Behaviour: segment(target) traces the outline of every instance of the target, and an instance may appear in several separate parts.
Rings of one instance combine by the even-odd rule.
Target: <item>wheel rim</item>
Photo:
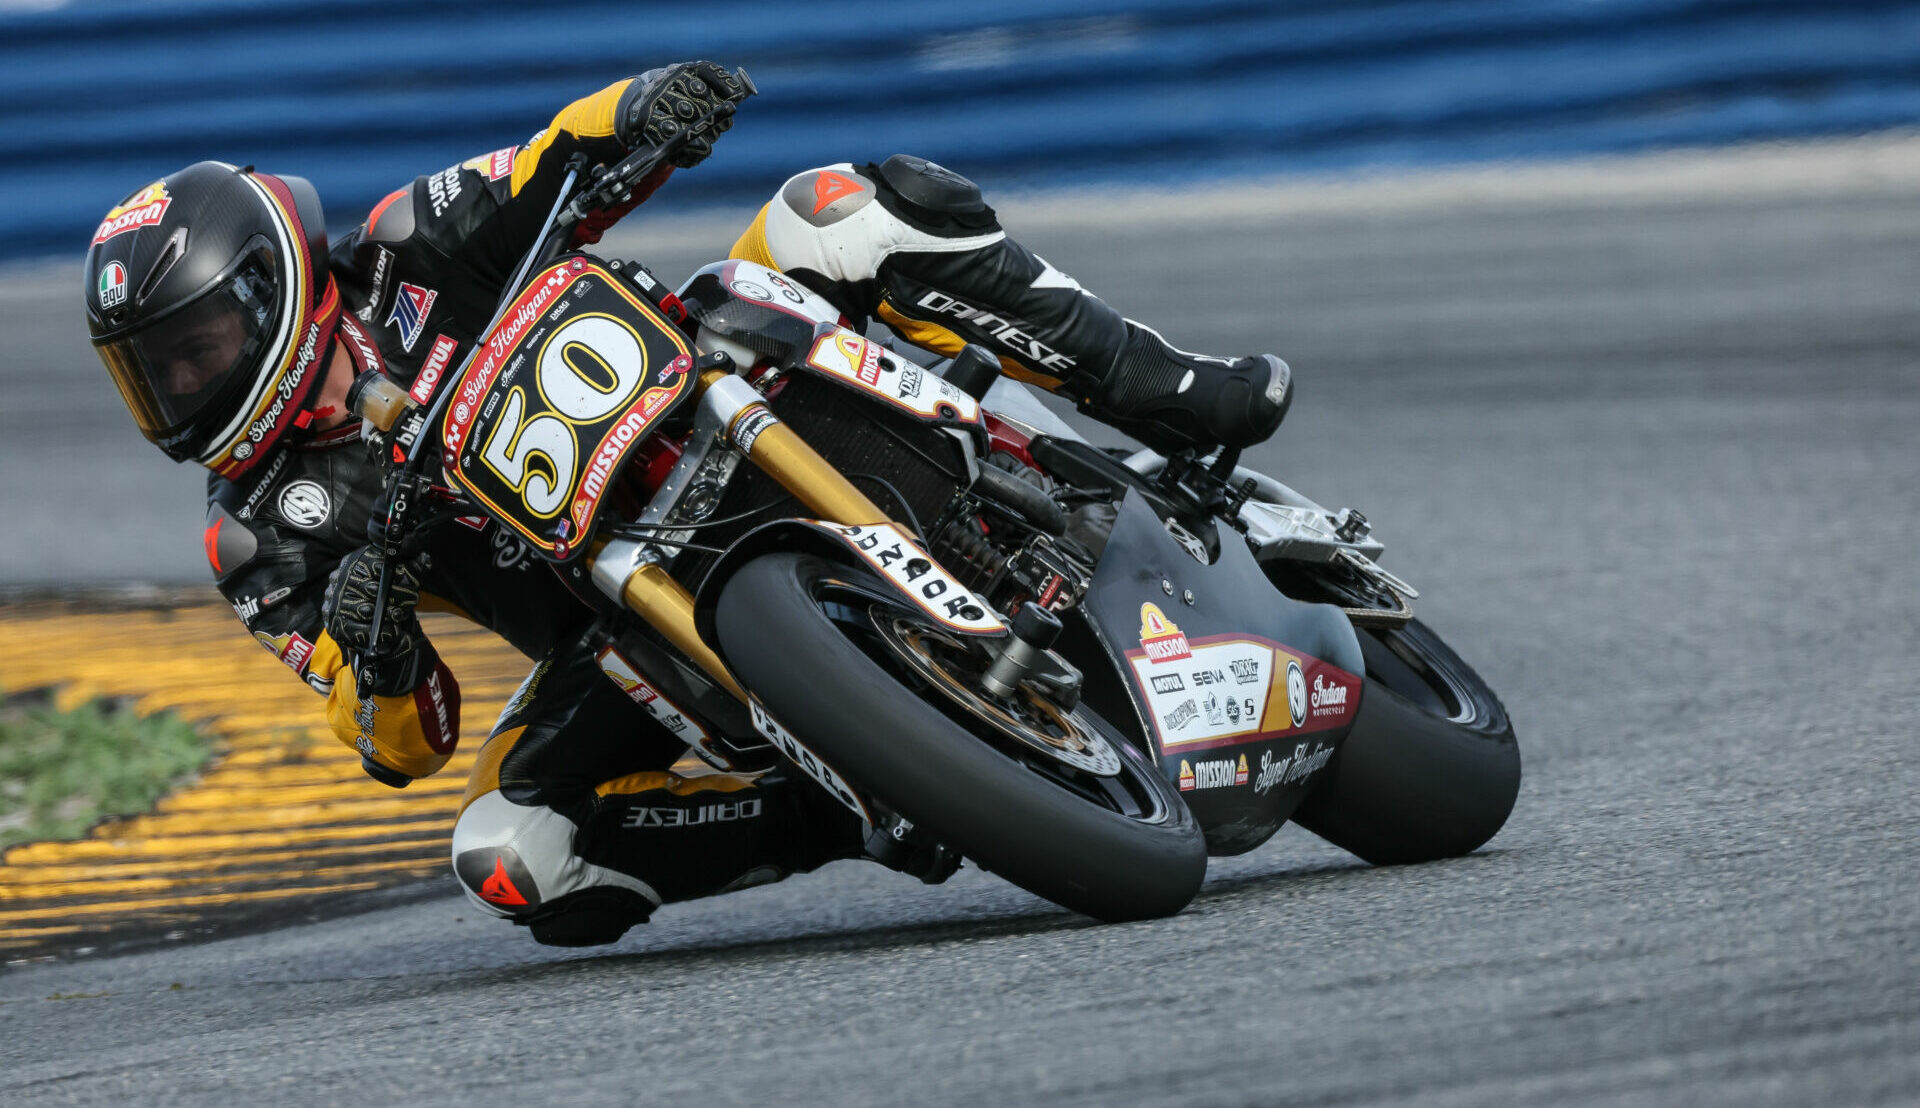
[[[1174,816],[1161,791],[1146,785],[1145,776],[1160,780],[1158,766],[1142,756],[1121,757],[1116,739],[1099,735],[1120,762],[1119,771],[1109,777],[1089,772],[1062,761],[1051,748],[1045,752],[1005,734],[991,722],[947,695],[944,679],[931,677],[907,660],[887,638],[885,627],[897,618],[913,622],[923,617],[901,608],[896,599],[875,595],[871,588],[836,577],[816,580],[813,594],[824,615],[870,658],[913,690],[927,689],[940,694],[926,700],[987,745],[1055,785],[1138,823],[1161,824]],[[920,623],[922,631],[934,630]]]
[[[900,616],[875,621],[881,637],[901,658],[956,704],[975,715],[1007,737],[1070,766],[1101,777],[1117,776],[1122,767],[1119,755],[1105,739],[1082,722],[1078,711],[1065,711],[1024,681],[1019,687],[1020,696],[1011,702],[989,699],[972,688],[991,660],[972,642]]]

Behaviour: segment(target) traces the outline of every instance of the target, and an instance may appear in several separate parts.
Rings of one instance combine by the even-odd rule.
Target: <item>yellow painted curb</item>
[[[190,928],[242,909],[251,917],[302,912],[312,899],[400,884],[445,871],[453,813],[472,761],[496,714],[528,669],[527,661],[490,633],[448,616],[424,616],[429,635],[462,684],[462,749],[439,775],[400,791],[381,786],[362,774],[356,753],[339,743],[325,723],[323,699],[250,638],[226,606],[212,604],[161,611],[82,613],[44,609],[0,610],[0,687],[11,693],[52,688],[56,704],[71,705],[95,696],[130,697],[141,712],[169,709],[204,726],[215,744],[215,756],[198,779],[162,799],[149,814],[103,822],[78,841],[21,844],[0,855],[0,958],[18,958],[53,946],[74,948],[128,933]]]

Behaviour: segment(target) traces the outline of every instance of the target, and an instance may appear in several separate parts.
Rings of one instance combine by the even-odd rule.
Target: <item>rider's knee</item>
[[[575,853],[575,825],[551,807],[516,805],[494,790],[476,798],[463,809],[454,828],[452,851],[454,871],[469,899],[482,910],[528,926],[537,940],[553,945],[593,945],[614,941],[631,926],[645,921],[662,900],[644,880],[581,860]]]

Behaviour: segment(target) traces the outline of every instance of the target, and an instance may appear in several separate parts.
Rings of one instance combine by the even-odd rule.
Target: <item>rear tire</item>
[[[1064,907],[1110,922],[1174,915],[1192,899],[1206,875],[1205,841],[1189,810],[1154,764],[1095,716],[1093,722],[1121,756],[1121,775],[1111,787],[1130,798],[1101,803],[1098,781],[1079,781],[1039,755],[1025,755],[962,727],[951,704],[930,689],[938,705],[915,695],[910,671],[869,626],[876,613],[917,615],[867,572],[808,555],[779,552],[749,562],[724,586],[714,611],[718,644],[730,667],[778,721],[851,784],[992,872]]]
[[[1503,825],[1515,804],[1521,776],[1520,755],[1510,720],[1496,695],[1462,659],[1422,622],[1414,620],[1399,628],[1356,628],[1366,660],[1365,687],[1355,724],[1336,757],[1329,779],[1305,801],[1292,818],[1302,827],[1376,865],[1414,863],[1464,855],[1487,842]]]

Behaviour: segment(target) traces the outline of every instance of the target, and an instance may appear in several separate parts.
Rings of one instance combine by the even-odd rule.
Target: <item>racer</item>
[[[395,565],[377,642],[371,630],[382,557],[365,532],[387,472],[344,403],[354,380],[377,371],[426,398],[484,330],[504,284],[552,208],[573,154],[610,164],[641,144],[660,144],[717,107],[721,113],[636,190],[631,204],[576,227],[576,244],[588,244],[674,172],[702,162],[748,88],[715,63],[690,61],[617,82],[568,106],[528,142],[469,159],[396,190],[329,251],[319,197],[305,180],[203,161],[147,186],[110,211],[93,238],[86,264],[88,322],[93,341],[143,434],[176,461],[194,460],[210,469],[204,543],[217,585],[252,635],[325,698],[328,722],[375,779],[398,788],[443,768],[458,741],[460,687],[421,628],[419,611],[450,610],[493,630],[537,663],[483,746],[460,805],[453,839],[454,869],[473,902],[558,946],[612,942],[663,903],[729,891],[864,854],[933,881],[950,875],[958,860],[932,843],[868,844],[860,824],[804,776],[675,773],[687,740],[641,704],[632,681],[614,681],[594,613],[518,541],[485,521],[435,530],[419,558]],[[1153,445],[1252,444],[1276,428],[1288,402],[1286,366],[1270,355],[1226,361],[1179,352],[1007,237],[973,184],[922,159],[895,157],[879,164],[830,166],[791,178],[735,245],[735,255],[789,270],[856,317],[882,319],[908,340],[944,353],[976,340],[1001,353],[1005,371],[1048,385]]]

